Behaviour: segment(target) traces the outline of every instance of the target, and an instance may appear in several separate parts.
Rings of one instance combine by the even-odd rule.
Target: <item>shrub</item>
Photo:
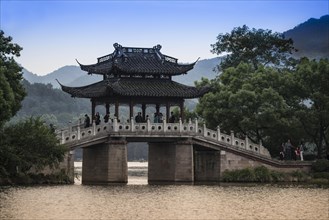
[[[225,170],[222,175],[222,181],[227,182],[236,182],[237,180],[237,174],[236,170],[232,171]]]
[[[322,159],[315,161],[312,165],[312,170],[315,172],[329,172],[329,160],[323,159]]]
[[[312,161],[316,160],[317,155],[315,154],[304,154],[303,157],[304,160],[307,161]]]
[[[227,170],[223,172],[222,179],[222,181],[227,182],[251,182],[255,181],[255,176],[253,170],[249,168],[244,168],[246,169],[228,171]]]
[[[277,171],[270,171],[270,173],[271,181],[276,182],[284,181],[285,177],[286,176],[282,173]]]
[[[270,171],[264,166],[260,166],[255,168],[254,169],[255,180],[258,182],[269,182],[271,179]]]
[[[329,172],[315,172],[317,173],[313,173],[313,178],[318,179],[318,178],[327,179],[329,180]]]
[[[315,185],[325,187],[329,187],[329,179],[317,178],[319,179],[314,179],[310,180],[309,184],[310,183],[315,184]]]
[[[308,177],[305,173],[298,170],[297,171],[293,171],[291,174],[292,177],[296,178],[298,182],[305,181],[307,178]]]
[[[255,175],[253,170],[249,168],[245,168],[245,169],[238,170],[238,181],[241,182],[254,182],[255,180]]]

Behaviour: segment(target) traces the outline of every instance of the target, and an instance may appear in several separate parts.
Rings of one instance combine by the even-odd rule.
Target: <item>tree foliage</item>
[[[59,89],[54,89],[51,84],[47,84],[37,83],[31,84],[27,81],[23,79],[22,83],[27,94],[25,98],[22,102],[22,108],[18,111],[16,115],[10,122],[14,123],[18,121],[27,117],[34,116],[40,116],[46,123],[51,124],[49,123],[55,124],[57,128],[62,127],[66,127],[70,121],[77,121],[79,117],[81,117],[90,111],[90,101],[86,99],[73,99],[69,94],[65,93]]]
[[[43,169],[46,166],[54,166],[63,160],[64,154],[66,152],[66,148],[64,145],[60,145],[54,133],[50,129],[40,118],[29,118],[29,119],[7,127],[5,127],[3,133],[1,133],[0,148],[0,170],[2,171],[2,175],[13,175],[18,172],[26,173],[29,172],[32,167],[37,170]]]
[[[286,66],[293,63],[293,59],[289,56],[295,49],[293,46],[293,41],[290,39],[284,39],[283,35],[279,33],[274,33],[270,30],[256,29],[255,28],[251,29],[245,25],[243,26],[234,28],[231,33],[221,34],[217,35],[217,42],[211,45],[212,49],[211,52],[216,54],[229,53],[218,67],[219,70],[231,67],[236,67],[241,62],[251,63],[256,70],[259,64],[275,66]]]
[[[12,39],[11,37],[5,37],[4,32],[0,29],[0,127],[13,116],[14,116],[21,106],[20,104],[25,96],[25,92],[23,87],[21,83],[22,78],[22,74],[21,72],[22,68],[18,65],[14,59],[15,55],[16,57],[20,56],[20,52],[22,49],[20,46],[14,43],[11,43]]]
[[[328,59],[322,59],[319,61],[303,58],[294,73],[294,80],[296,83],[295,96],[297,100],[295,108],[296,116],[301,123],[309,139],[317,145],[318,153],[319,157],[325,157],[327,150],[329,154],[329,63]]]
[[[227,68],[218,78],[209,82],[213,90],[201,98],[196,110],[198,114],[203,116],[206,121],[208,126],[212,128],[219,126],[228,133],[232,130],[239,136],[244,137],[246,136],[254,142],[258,144],[261,140],[264,145],[269,147],[272,152],[276,152],[280,143],[289,137],[294,137],[298,138],[300,131],[296,129],[298,122],[292,115],[291,109],[286,97],[290,96],[288,87],[293,83],[292,75],[288,72],[280,71],[270,67],[258,66],[257,70],[250,64],[242,63],[236,67]]]
[[[300,140],[312,142],[316,144],[318,151],[318,157],[325,157],[328,145],[329,129],[329,63],[327,59],[323,59],[319,61],[303,58],[295,69],[280,70],[272,67],[267,67],[259,65],[257,69],[251,64],[242,63],[235,67],[228,68],[217,78],[211,81],[205,80],[197,84],[207,84],[211,86],[212,91],[202,97],[196,111],[206,120],[207,126],[214,128],[218,125],[227,132],[232,130],[242,137],[248,136],[252,141],[257,143],[261,140],[274,156],[277,154],[281,142],[285,142],[289,138],[293,140],[293,145],[298,145]]]

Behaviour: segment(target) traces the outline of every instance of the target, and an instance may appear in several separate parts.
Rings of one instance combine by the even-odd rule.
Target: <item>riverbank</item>
[[[291,172],[282,172],[271,170],[263,166],[256,167],[252,168],[248,168],[237,170],[228,171],[224,171],[221,180],[222,182],[233,183],[294,183],[309,184],[329,188],[329,173],[327,167],[329,162],[317,161],[312,166],[312,172],[295,171]]]
[[[28,174],[18,173],[16,175],[7,177],[0,177],[0,186],[9,185],[30,185],[51,184],[74,184],[74,182],[65,172],[59,171],[61,172],[57,172],[50,174],[45,174],[41,173],[37,174],[29,173]]]

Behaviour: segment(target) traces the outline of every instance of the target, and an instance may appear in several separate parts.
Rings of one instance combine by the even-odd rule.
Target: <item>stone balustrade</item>
[[[219,127],[215,130],[208,129],[204,123],[201,127],[196,119],[193,123],[190,119],[188,123],[183,123],[180,119],[178,123],[166,123],[166,120],[162,123],[151,123],[149,119],[146,123],[134,123],[133,117],[129,122],[121,123],[115,118],[113,122],[105,123],[96,126],[94,122],[91,127],[85,128],[79,124],[57,132],[57,136],[61,144],[69,143],[75,141],[82,140],[91,136],[98,136],[107,135],[110,133],[131,134],[137,135],[151,135],[153,134],[166,136],[167,135],[176,135],[200,136],[206,139],[226,144],[232,147],[242,149],[256,153],[266,157],[271,157],[268,150],[260,144],[252,143],[248,138],[240,139],[234,136],[234,132],[232,130],[230,135],[222,133]]]

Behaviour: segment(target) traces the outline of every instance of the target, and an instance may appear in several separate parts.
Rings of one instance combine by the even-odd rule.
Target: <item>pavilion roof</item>
[[[143,75],[177,75],[184,74],[193,68],[196,62],[189,64],[179,64],[175,58],[165,55],[160,52],[161,46],[159,45],[149,48],[122,47],[122,46],[116,43],[114,45],[115,51],[112,53],[102,57],[98,57],[98,62],[95,64],[87,65],[79,64],[82,70],[86,71],[90,74],[99,74],[103,75],[105,74],[109,75],[118,73],[121,74],[134,75],[138,74]]]
[[[210,90],[207,88],[198,88],[181,84],[170,80],[156,79],[150,79],[122,78],[109,78],[109,79],[85,86],[79,87],[70,87],[61,85],[63,91],[69,93],[73,97],[87,98],[91,98],[121,96],[150,97],[159,97],[182,98],[196,98],[201,96]]]

